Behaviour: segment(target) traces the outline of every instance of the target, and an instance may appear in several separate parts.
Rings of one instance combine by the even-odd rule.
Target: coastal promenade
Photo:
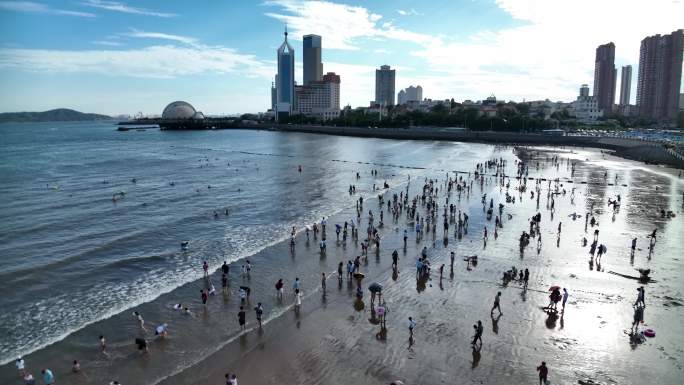
[[[660,163],[684,169],[684,157],[680,154],[658,142],[642,140],[634,138],[625,138],[605,136],[581,136],[553,135],[530,133],[458,130],[438,127],[386,128],[337,127],[329,126],[297,125],[270,125],[264,128],[279,131],[302,132],[321,134],[408,140],[437,140],[514,145],[541,145],[587,147],[597,148],[615,151],[615,155],[626,158],[651,163]]]

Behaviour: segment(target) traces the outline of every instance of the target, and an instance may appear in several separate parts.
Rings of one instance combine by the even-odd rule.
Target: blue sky
[[[612,41],[616,44],[616,67],[631,63],[634,67],[632,102],[635,98],[639,43],[647,35],[668,33],[683,26],[684,0],[640,1],[546,0],[316,1],[297,0],[129,1],[86,0],[42,1],[0,1],[0,111],[33,111],[61,107],[110,114],[159,114],[165,105],[174,100],[186,100],[209,115],[264,111],[270,105],[270,87],[275,71],[275,50],[282,41],[285,23],[296,51],[296,78],[301,80],[301,35],[309,33],[322,34],[324,71],[334,71],[342,77],[341,103],[355,106],[366,105],[374,96],[374,68],[386,63],[397,68],[397,91],[410,85],[422,84],[425,97],[479,100],[493,94],[504,100],[573,100],[581,83],[593,84],[594,51],[597,45]]]

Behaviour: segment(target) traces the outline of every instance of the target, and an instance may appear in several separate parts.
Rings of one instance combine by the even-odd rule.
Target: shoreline
[[[192,125],[182,122],[164,122],[160,120],[153,121],[163,130],[175,131],[227,129],[264,130],[280,132],[295,132],[330,135],[405,140],[436,140],[472,143],[535,146],[568,146],[586,148],[591,148],[614,151],[615,155],[625,159],[640,161],[649,164],[663,164],[684,170],[684,155],[675,152],[666,148],[662,144],[638,139],[611,137],[553,135],[507,131],[475,131],[460,129],[455,130],[443,127],[380,128],[376,127],[348,127],[338,126],[260,123],[249,125],[225,122],[219,119],[215,121],[199,122]]]

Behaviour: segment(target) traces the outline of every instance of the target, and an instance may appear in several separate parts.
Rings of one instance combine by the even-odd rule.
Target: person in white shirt
[[[24,376],[25,372],[25,362],[23,358],[22,357],[18,357],[20,358],[17,358],[15,364],[19,372],[20,376]]]

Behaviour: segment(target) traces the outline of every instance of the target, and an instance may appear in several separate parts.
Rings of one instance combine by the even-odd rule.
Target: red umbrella
[[[556,285],[555,286],[551,286],[549,289],[549,291],[561,290],[560,289],[561,287]]]

